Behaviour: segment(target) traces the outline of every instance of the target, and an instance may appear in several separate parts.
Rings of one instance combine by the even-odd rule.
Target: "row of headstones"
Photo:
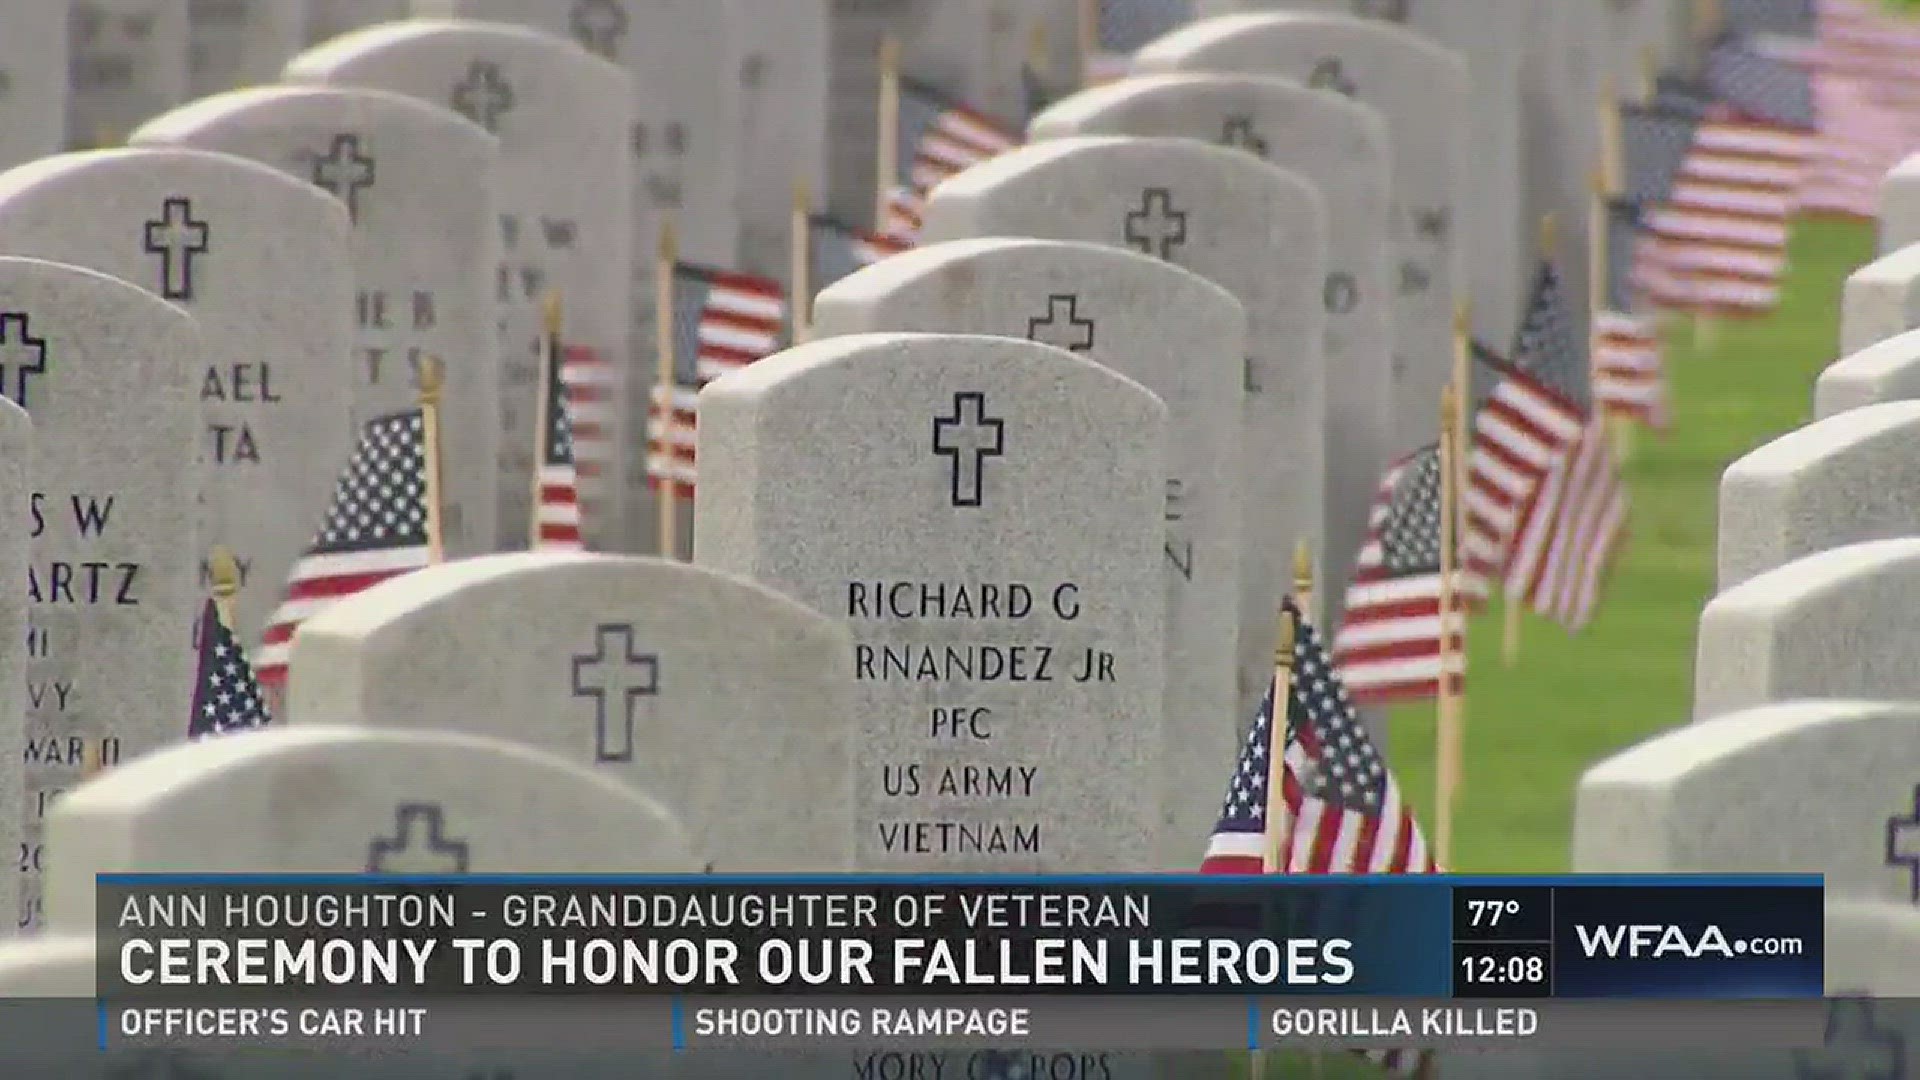
[[[1920,1013],[1866,998],[1909,998],[1920,992],[1920,692],[1909,596],[1920,584],[1920,512],[1909,495],[1920,480],[1920,335],[1896,295],[1911,284],[1919,239],[1897,211],[1912,204],[1918,156],[1892,171],[1882,189],[1881,258],[1848,277],[1843,300],[1842,357],[1820,374],[1813,397],[1813,421],[1750,452],[1727,467],[1719,487],[1718,586],[1699,622],[1693,722],[1619,753],[1586,772],[1576,797],[1573,868],[1576,872],[1821,873],[1829,893],[1825,943],[1827,992],[1834,997],[1825,1047],[1812,1051],[1709,1061],[1666,1055],[1649,1062],[1608,1055],[1564,1062],[1557,1056],[1486,1056],[1467,1075],[1601,1076],[1631,1068],[1639,1075],[1707,1076],[1844,1075],[1904,1077],[1905,1047],[1920,1039]]]

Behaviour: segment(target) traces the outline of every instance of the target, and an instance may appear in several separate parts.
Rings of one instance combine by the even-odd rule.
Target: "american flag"
[[[1462,503],[1463,521],[1461,557],[1463,585],[1470,601],[1479,599],[1488,581],[1503,574],[1523,518],[1545,481],[1583,430],[1586,415],[1580,408],[1538,378],[1511,365],[1488,348],[1475,344],[1473,374],[1491,376],[1491,390],[1476,398]]]
[[[1347,591],[1345,616],[1334,641],[1335,658],[1356,700],[1369,704],[1437,697],[1442,679],[1440,527],[1441,521],[1441,469],[1437,444],[1408,455],[1388,470],[1376,494],[1369,520],[1368,534],[1356,560],[1354,579]],[[1464,671],[1463,633],[1468,602],[1463,575],[1455,573],[1453,606],[1445,622],[1449,640],[1447,676],[1453,688],[1462,686]]]
[[[1419,826],[1394,777],[1356,715],[1353,703],[1313,629],[1290,598],[1283,602],[1282,617],[1293,620],[1295,631],[1290,670],[1277,670],[1247,732],[1232,772],[1220,815],[1199,868],[1202,874],[1259,874],[1267,872],[1267,852],[1276,853],[1274,872],[1288,874],[1399,874],[1440,872]],[[1289,685],[1280,763],[1280,806],[1273,806],[1270,784],[1276,690],[1282,679]],[[1363,1057],[1396,1073],[1413,1074],[1427,1061],[1426,1051],[1361,1051]]]
[[[1147,43],[1191,21],[1194,17],[1192,0],[1082,0],[1082,17],[1089,23],[1083,37],[1093,46],[1085,61],[1084,80],[1088,86],[1113,81],[1127,76],[1132,55]]]
[[[768,356],[780,347],[788,309],[781,284],[768,278],[677,262],[672,269],[672,327],[674,386],[653,388],[648,426],[650,484],[657,489],[663,481],[672,480],[678,497],[691,498],[695,490],[696,468],[697,393],[709,381]]]
[[[1693,140],[1663,207],[1656,211],[1652,224],[1660,238],[1664,264],[1682,282],[1676,296],[1655,297],[1669,306],[1703,313],[1746,314],[1765,312],[1776,305],[1786,260],[1789,220],[1796,209],[1813,148],[1813,100],[1808,75],[1795,64],[1762,54],[1743,39],[1727,38],[1712,48],[1707,59],[1707,80],[1714,102],[1693,132]]]
[[[1655,303],[1671,306],[1685,301],[1686,276],[1675,264],[1675,254],[1685,247],[1685,237],[1677,228],[1663,229],[1668,223],[1661,215],[1700,122],[1698,115],[1685,110],[1628,104],[1619,107],[1622,197],[1648,209],[1642,221],[1643,233],[1636,247],[1631,271],[1635,287]]]
[[[1815,30],[1815,0],[1716,0],[1718,7],[1717,13],[1722,29],[1741,34],[1757,33],[1807,36]]]
[[[829,216],[816,214],[809,216],[808,282],[811,289],[818,291],[862,268],[888,256],[906,250],[906,245],[843,223]]]
[[[417,408],[370,420],[338,482],[317,537],[292,569],[284,598],[267,623],[257,666],[260,684],[271,689],[284,686],[291,641],[299,624],[339,600],[392,577],[426,566],[430,562],[424,413]]]
[[[542,437],[537,465],[537,487],[531,548],[540,551],[583,551],[578,474],[575,467],[572,413],[564,373],[568,358],[557,325],[550,325],[543,335],[540,407],[543,413]]]
[[[614,439],[612,423],[616,401],[614,390],[621,373],[608,352],[582,344],[567,344],[562,351],[561,377],[565,390],[575,474],[583,480],[581,496],[583,505],[591,505],[595,493],[591,482],[604,476],[606,467],[613,462]]]
[[[897,158],[894,185],[887,193],[886,215],[879,232],[897,244],[910,246],[917,242],[926,195],[937,183],[1018,144],[1020,140],[980,111],[949,100],[929,86],[902,77],[898,82]]]
[[[1640,207],[1628,200],[1612,199],[1605,201],[1603,309],[1594,313],[1593,393],[1602,412],[1609,417],[1630,418],[1657,428],[1666,425],[1666,393],[1664,364],[1656,319],[1635,309],[1632,264],[1639,239]]]
[[[1505,571],[1505,587],[1509,597],[1574,629],[1585,624],[1597,599],[1599,583],[1624,524],[1625,500],[1606,427],[1593,408],[1588,351],[1573,325],[1572,315],[1558,274],[1550,260],[1541,260],[1525,317],[1514,348],[1513,364],[1553,391],[1578,413],[1579,433],[1551,467],[1517,522]]]
[[[262,690],[240,644],[220,617],[217,603],[209,598],[203,608],[197,634],[197,656],[192,707],[188,727],[188,739],[195,739],[266,726],[271,720]]]
[[[1669,72],[1657,75],[1648,106],[1655,110],[1679,112],[1698,118],[1704,115],[1711,103],[1710,90],[1705,80]]]
[[[1805,58],[1812,70],[1820,130],[1800,199],[1802,210],[1871,220],[1877,214],[1878,190],[1882,177],[1912,149],[1920,146],[1920,66],[1913,62],[1920,53],[1920,24],[1859,0],[1819,0],[1815,44]]]

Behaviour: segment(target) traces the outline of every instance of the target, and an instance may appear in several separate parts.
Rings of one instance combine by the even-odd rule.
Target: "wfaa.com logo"
[[[1717,924],[1709,924],[1696,931],[1676,924],[1636,924],[1576,925],[1575,930],[1581,949],[1586,959],[1658,959],[1674,957],[1697,959],[1702,957],[1731,958],[1742,956],[1797,956],[1805,953],[1805,943],[1798,937],[1766,936],[1730,939]]]

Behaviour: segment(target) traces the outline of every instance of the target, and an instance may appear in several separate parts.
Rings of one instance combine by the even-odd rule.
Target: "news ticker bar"
[[[1821,1046],[1826,1025],[1826,1002],[1805,1000],[1693,1002],[1515,1000],[1462,1003],[1415,999],[1273,998],[1238,1000],[1219,997],[795,998],[448,999],[351,1004],[304,1001],[160,1006],[99,1002],[100,1049],[387,1049],[512,1052],[559,1046],[581,1053],[651,1052],[996,1049],[1095,1049],[1112,1052],[1343,1048],[1441,1048],[1487,1050],[1798,1048]]]
[[[1280,994],[1444,998],[1817,998],[1823,991],[1823,889],[1818,877],[1209,877],[1164,875],[1147,877],[462,877],[101,875],[97,892],[98,993],[113,1000],[172,1003],[202,992],[234,1003],[267,997],[498,996],[637,994],[779,996],[1003,994]]]

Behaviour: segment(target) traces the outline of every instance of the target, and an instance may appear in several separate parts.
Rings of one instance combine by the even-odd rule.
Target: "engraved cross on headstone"
[[[1125,239],[1141,252],[1163,259],[1171,259],[1173,251],[1187,241],[1187,212],[1174,209],[1169,188],[1149,188],[1144,191],[1140,209],[1127,213],[1125,225]]]
[[[1357,86],[1347,75],[1341,60],[1335,57],[1328,57],[1317,61],[1307,77],[1306,84],[1309,88],[1330,90],[1348,97],[1354,97],[1357,93]]]
[[[24,409],[29,409],[27,391],[30,376],[45,373],[47,365],[46,339],[31,335],[29,314],[22,312],[0,313],[0,393]]]
[[[634,757],[633,734],[637,711],[643,700],[659,694],[659,662],[657,654],[639,653],[632,624],[604,624],[596,627],[593,652],[572,656],[572,696],[593,698],[595,710],[596,762],[631,762]],[[608,715],[612,706],[619,709],[618,719]]]
[[[161,260],[161,296],[167,300],[188,301],[194,299],[193,265],[195,256],[209,252],[209,227],[206,222],[194,219],[190,198],[174,196],[165,199],[160,217],[144,223],[143,247],[146,253],[159,256]]]
[[[1055,294],[1048,297],[1046,315],[1028,319],[1026,336],[1028,340],[1055,346],[1075,353],[1090,351],[1094,343],[1095,324],[1093,320],[1081,318],[1077,310],[1077,296],[1069,294]]]
[[[986,416],[983,391],[967,391],[954,393],[952,417],[935,417],[933,424],[933,449],[936,454],[950,459],[950,505],[954,507],[978,507],[982,505],[984,465],[986,458],[1003,456],[1005,443],[1004,420]]]
[[[582,46],[594,53],[608,59],[616,59],[618,47],[628,28],[628,16],[618,0],[577,0],[569,14],[569,25],[572,33]]]
[[[1247,116],[1237,116],[1226,119],[1220,141],[1223,146],[1243,149],[1263,158],[1267,155],[1269,145],[1253,125],[1252,118]]]
[[[1904,817],[1896,815],[1888,820],[1886,834],[1886,865],[1899,869],[1904,868],[1910,875],[1910,902],[1920,904],[1920,785],[1916,785],[1913,791],[1911,813]]]
[[[465,77],[453,88],[451,102],[453,110],[480,124],[490,132],[497,132],[499,119],[515,107],[514,90],[495,63],[476,59],[470,65]]]
[[[311,182],[339,198],[346,204],[352,218],[357,221],[359,192],[372,186],[375,179],[375,159],[361,153],[360,136],[353,134],[339,134],[334,136],[327,154],[314,159]]]
[[[448,838],[445,833],[445,814],[443,808],[436,804],[408,803],[397,806],[395,814],[395,829],[393,837],[377,838],[370,842],[367,869],[371,873],[466,873],[469,865],[468,842]]]
[[[1795,1071],[1799,1080],[1901,1080],[1905,1079],[1905,1041],[1899,1032],[1877,1027],[1873,1002],[1866,997],[1834,999],[1830,1004],[1824,1040],[1820,1049],[1795,1051]]]

